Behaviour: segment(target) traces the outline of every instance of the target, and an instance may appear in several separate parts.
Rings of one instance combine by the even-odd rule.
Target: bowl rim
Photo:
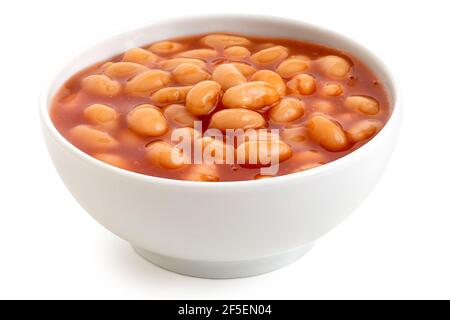
[[[42,87],[39,100],[39,112],[41,120],[41,125],[49,131],[58,144],[81,160],[86,161],[102,169],[118,175],[146,182],[179,187],[216,189],[221,188],[250,187],[284,183],[297,179],[307,179],[312,177],[324,175],[336,168],[341,167],[355,160],[385,135],[389,128],[399,123],[402,111],[401,95],[398,82],[391,71],[381,59],[369,49],[347,36],[321,26],[299,20],[277,16],[256,14],[202,14],[200,15],[188,15],[154,20],[138,24],[118,32],[114,32],[86,46],[74,54],[46,78]],[[211,183],[166,178],[147,175],[119,168],[101,161],[82,151],[72,144],[57,130],[50,117],[49,106],[49,91],[61,69],[72,61],[97,44],[108,41],[112,38],[131,33],[152,25],[167,23],[181,23],[200,19],[228,19],[257,20],[269,23],[284,23],[316,30],[323,33],[327,33],[340,41],[351,43],[358,51],[363,52],[380,67],[391,83],[390,88],[393,94],[388,93],[391,103],[392,112],[384,127],[369,141],[361,147],[342,157],[318,167],[299,172],[278,176],[268,179],[232,181],[222,181]]]

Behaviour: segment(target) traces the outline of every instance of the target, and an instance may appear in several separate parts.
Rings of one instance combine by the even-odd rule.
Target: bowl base
[[[315,242],[312,242],[284,253],[272,256],[250,260],[234,261],[205,261],[181,259],[162,255],[132,246],[136,253],[148,261],[164,269],[177,273],[194,277],[216,279],[226,279],[247,277],[254,276],[270,272],[292,263],[307,253],[313,246]]]

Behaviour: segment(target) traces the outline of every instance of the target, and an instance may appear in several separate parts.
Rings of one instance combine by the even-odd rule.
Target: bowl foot
[[[162,255],[142,249],[133,246],[135,252],[148,261],[164,269],[177,273],[194,277],[216,279],[225,279],[247,277],[254,276],[276,270],[294,262],[308,252],[314,244],[313,242],[284,253],[268,257],[260,258],[252,260],[232,261],[209,261],[189,260],[171,257]]]

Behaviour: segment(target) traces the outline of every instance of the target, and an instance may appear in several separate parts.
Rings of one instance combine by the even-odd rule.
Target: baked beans
[[[214,33],[160,41],[137,48],[131,47],[123,53],[89,67],[72,76],[54,96],[50,112],[53,123],[62,135],[73,144],[99,161],[123,169],[157,177],[204,182],[270,179],[274,177],[313,169],[344,156],[359,148],[371,139],[383,128],[391,113],[389,99],[383,85],[366,65],[351,53],[307,42],[285,39],[256,37],[237,34]],[[275,161],[278,167],[276,172],[262,172]]]

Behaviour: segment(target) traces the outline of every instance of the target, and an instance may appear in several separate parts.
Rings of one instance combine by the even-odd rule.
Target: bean
[[[131,62],[118,62],[112,64],[105,69],[104,73],[108,76],[113,79],[127,79],[137,75],[143,72],[148,71],[148,68],[140,64],[135,63]]]
[[[245,38],[240,36],[221,34],[212,34],[206,36],[201,39],[201,42],[206,45],[213,48],[226,48],[234,46],[248,46],[252,43],[247,39]]]
[[[380,107],[378,101],[370,97],[364,96],[350,96],[345,99],[344,105],[348,108],[368,115],[374,115],[378,113],[380,109]]]
[[[275,46],[277,44],[275,44],[271,42],[267,42],[265,43],[257,44],[255,49],[257,50],[261,50],[270,48]]]
[[[287,87],[289,88],[292,93],[304,95],[310,95],[314,93],[316,89],[316,81],[314,77],[308,74],[299,74],[294,77],[287,83]]]
[[[174,78],[177,83],[184,85],[192,85],[202,81],[210,79],[210,74],[197,65],[189,63],[183,63],[176,67],[172,73]]]
[[[343,94],[344,90],[344,89],[343,85],[336,83],[328,83],[322,86],[322,94],[328,96],[340,96]]]
[[[122,145],[133,148],[140,148],[140,147],[145,145],[145,138],[137,134],[133,131],[128,128],[125,128],[118,133],[118,139]]]
[[[244,138],[242,142],[257,140],[261,141],[265,141],[280,140],[280,137],[278,133],[275,133],[271,131],[273,130],[264,129],[260,129],[256,130],[252,129],[248,129],[250,130],[246,130],[244,134]]]
[[[227,129],[255,129],[264,127],[266,123],[262,115],[256,112],[251,110],[241,109],[228,109],[215,112],[211,118],[209,126],[224,131]]]
[[[234,151],[235,151],[233,146],[225,143],[221,140],[211,137],[204,137],[199,140],[202,148],[203,161],[207,163],[211,163],[213,162],[217,164],[222,164],[226,163],[227,156],[230,159],[234,159]]]
[[[338,122],[343,123],[352,123],[356,121],[359,117],[359,115],[353,112],[342,112],[344,113],[335,114],[334,116]]]
[[[162,55],[167,55],[175,53],[180,51],[184,49],[185,47],[183,44],[171,41],[163,41],[152,44],[148,49],[154,53]]]
[[[221,86],[217,83],[213,81],[203,81],[198,83],[191,89],[187,95],[186,100],[186,107],[188,111],[195,115],[205,115],[210,113],[216,106],[220,98],[221,94]]]
[[[127,117],[128,126],[135,132],[143,136],[160,136],[166,133],[168,129],[168,124],[165,118],[159,109],[153,106],[148,104],[144,104],[137,107],[130,112]]]
[[[121,90],[121,86],[120,83],[111,79],[105,75],[90,75],[82,80],[82,88],[90,93],[101,96],[108,97],[113,97],[119,94]]]
[[[309,119],[307,126],[311,137],[315,141],[327,150],[332,151],[340,151],[345,150],[348,146],[348,141],[346,136],[341,126],[338,124],[322,115],[315,115]]]
[[[123,157],[119,155],[110,153],[99,153],[94,155],[95,158],[110,165],[123,169],[128,170],[129,168],[128,161]]]
[[[287,59],[295,59],[306,62],[311,62],[311,58],[309,56],[303,55],[294,55],[292,56],[291,56]]]
[[[125,91],[128,95],[138,97],[148,97],[151,93],[164,87],[171,81],[171,75],[165,71],[157,70],[150,70],[140,74],[136,76],[126,83],[125,87]]]
[[[280,97],[277,91],[269,84],[265,82],[261,81],[256,81],[252,82],[249,82],[229,88],[225,93],[222,100],[223,105],[229,108],[240,108],[257,109],[274,104],[280,100]]]
[[[118,142],[108,133],[91,127],[87,125],[78,125],[70,130],[70,135],[75,141],[79,143],[83,146],[89,148],[99,150],[105,150],[114,148],[118,146]]]
[[[189,181],[206,182],[216,182],[220,181],[218,170],[216,165],[212,164],[195,164],[193,165],[192,165],[190,170],[188,174],[184,177],[184,179]]]
[[[171,105],[170,105],[164,109],[164,114],[165,118],[172,122],[176,125],[180,127],[194,127],[194,122],[199,120],[196,116],[189,112],[185,106],[178,104],[173,104]]]
[[[202,59],[210,59],[217,56],[218,54],[219,53],[215,50],[209,49],[193,49],[195,50],[191,50],[183,52],[178,54],[177,57],[185,58]]]
[[[100,125],[103,124],[114,122],[117,120],[118,116],[117,112],[112,108],[106,105],[102,104],[92,104],[84,110],[84,114],[85,118],[91,122],[91,123]]]
[[[180,128],[177,128],[172,131],[171,136],[172,141],[176,143],[180,143],[182,140],[187,139],[191,142],[195,141],[201,138],[202,134],[198,131],[195,129],[191,127],[184,127]]]
[[[312,110],[318,112],[328,114],[330,114],[334,112],[336,108],[335,107],[330,101],[324,100],[316,100],[311,104],[312,108]]]
[[[268,83],[277,91],[280,96],[282,96],[286,95],[286,86],[283,80],[280,76],[280,75],[272,71],[268,70],[260,70],[253,74],[251,80],[254,81],[263,81]]]
[[[203,61],[198,59],[184,58],[174,58],[172,59],[164,60],[160,62],[159,61],[159,66],[164,69],[167,70],[172,70],[182,64],[187,63],[196,65],[202,68],[203,68],[207,65]]]
[[[241,46],[233,46],[224,50],[224,55],[227,59],[232,60],[242,60],[250,56],[251,55],[250,51],[246,48]]]
[[[254,140],[245,142],[238,146],[237,151],[236,150],[237,155],[238,163],[247,164],[251,164],[266,165],[270,163],[276,162],[281,162],[286,160],[292,156],[292,150],[290,146],[284,142],[280,140],[270,141],[260,141]]]
[[[264,175],[258,174],[254,176],[254,180],[261,180],[273,178],[273,176],[268,175]]]
[[[300,146],[304,145],[305,142],[307,142],[308,136],[308,130],[307,128],[303,126],[298,126],[300,127],[290,127],[284,128],[281,132],[281,136],[283,140],[288,142],[291,145],[296,146]]]
[[[153,53],[147,50],[140,48],[134,48],[127,50],[124,55],[122,60],[125,62],[130,62],[137,63],[143,65],[149,65],[155,63],[159,60],[159,57]]]
[[[152,94],[151,99],[156,103],[162,105],[172,104],[177,103],[181,103],[185,102],[187,94],[192,88],[192,86],[185,86],[181,87],[169,87],[163,88]]]
[[[241,73],[243,75],[246,77],[248,77],[255,73],[256,71],[256,69],[252,66],[249,65],[245,63],[237,62],[231,62],[231,64],[235,66]]]
[[[303,164],[303,165],[307,164],[318,163],[322,163],[322,164],[327,161],[326,160],[325,156],[321,153],[315,150],[309,150],[305,151],[302,151],[295,154],[292,158],[292,160]]]
[[[348,135],[350,139],[354,142],[359,142],[365,140],[366,140],[372,137],[380,130],[382,126],[381,122],[377,120],[367,119],[368,120],[363,120],[357,123],[351,127],[348,131]]]
[[[166,142],[162,141],[157,141],[149,144],[146,148],[146,157],[149,162],[160,166],[167,169],[178,169],[184,166],[186,161],[182,151],[178,148]]]
[[[338,56],[330,55],[331,56],[326,56],[319,59],[318,60],[319,65],[323,73],[329,77],[339,79],[343,78],[350,72],[351,66],[347,60],[343,58]]]
[[[212,80],[220,84],[223,89],[226,90],[232,87],[246,82],[246,79],[233,64],[222,64],[217,67],[214,71],[212,75]]]
[[[300,118],[304,115],[305,109],[303,102],[301,100],[294,98],[283,98],[278,104],[271,108],[269,114],[272,121],[284,123],[294,121]]]
[[[284,59],[288,56],[289,51],[286,47],[280,46],[276,46],[268,48],[267,48],[260,51],[252,55],[250,58],[253,62],[262,65],[266,65],[271,64]]]
[[[279,75],[284,78],[290,78],[308,69],[309,65],[309,58],[305,56],[295,56],[289,58],[285,60],[279,64],[276,70]]]
[[[104,63],[98,68],[100,69],[96,70],[99,72],[97,73],[102,73],[110,66],[114,64],[113,62],[109,61]]]

